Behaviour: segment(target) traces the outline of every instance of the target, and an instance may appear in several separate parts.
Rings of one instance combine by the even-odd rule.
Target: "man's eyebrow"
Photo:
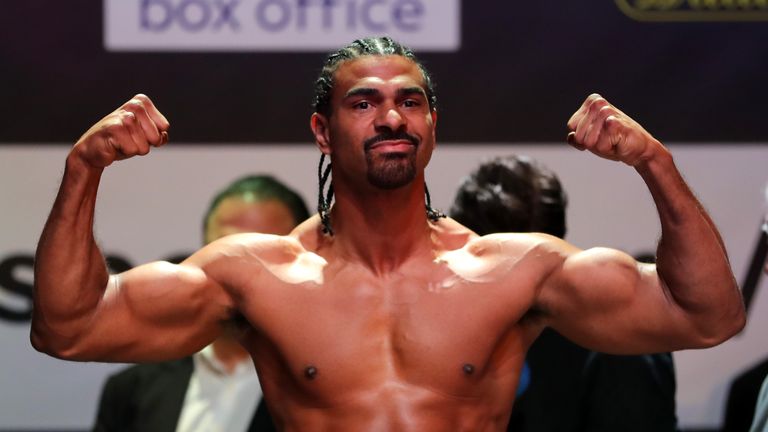
[[[380,91],[374,88],[358,87],[360,88],[354,88],[350,90],[345,94],[343,99],[347,99],[359,96],[375,96],[380,95]]]
[[[382,94],[378,89],[365,87],[360,87],[358,88],[354,88],[348,91],[344,96],[344,100],[351,98],[361,96],[379,96]],[[398,89],[396,93],[398,97],[403,97],[407,96],[418,95],[426,97],[424,89],[418,86],[414,86],[412,87],[407,87]]]
[[[409,87],[398,89],[397,93],[398,97],[417,95],[417,94],[422,96],[426,98],[426,94],[422,87],[417,86],[413,86],[415,87]]]

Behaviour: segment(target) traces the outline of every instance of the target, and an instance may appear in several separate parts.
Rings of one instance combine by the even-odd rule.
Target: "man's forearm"
[[[86,326],[88,318],[101,298],[109,276],[103,257],[94,240],[92,230],[96,196],[102,169],[89,167],[78,156],[75,149],[68,157],[64,176],[57,197],[42,234],[37,248],[35,264],[34,308],[31,339],[36,348],[54,354],[66,349]]]
[[[672,298],[692,319],[706,344],[716,344],[738,332],[744,326],[744,311],[740,293],[732,272],[724,244],[717,229],[707,213],[695,197],[678,171],[668,150],[659,144],[657,154],[635,167],[646,183],[654,199],[660,218],[662,233],[657,252],[657,270]]]

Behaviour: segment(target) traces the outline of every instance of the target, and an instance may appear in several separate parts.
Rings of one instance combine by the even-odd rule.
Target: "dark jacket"
[[[109,377],[103,388],[95,424],[93,430],[99,432],[175,432],[193,370],[193,361],[190,356],[181,360],[149,364],[143,364],[131,366]],[[263,399],[259,405],[250,424],[248,432],[270,432],[275,430]]]

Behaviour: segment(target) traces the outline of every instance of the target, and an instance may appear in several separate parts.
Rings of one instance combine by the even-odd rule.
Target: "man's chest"
[[[469,282],[436,267],[427,271],[381,278],[354,272],[341,272],[324,280],[323,284],[300,284],[279,286],[264,298],[246,302],[245,315],[259,331],[254,343],[267,348],[269,355],[277,358],[293,381],[310,392],[329,393],[347,393],[356,389],[376,387],[383,383],[401,382],[428,388],[453,396],[471,396],[478,383],[502,369],[514,371],[522,360],[529,341],[517,324],[530,305],[532,292],[528,286],[504,287],[498,284]]]

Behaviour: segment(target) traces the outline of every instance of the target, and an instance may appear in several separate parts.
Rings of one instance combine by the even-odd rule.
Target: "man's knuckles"
[[[131,99],[139,101],[143,103],[152,104],[151,99],[146,95],[142,93],[138,93]]]
[[[140,94],[135,95],[133,99],[139,101],[147,112],[150,117],[154,122],[157,128],[161,131],[166,131],[170,128],[170,124],[163,114],[159,111],[149,97],[145,95],[140,93]]]
[[[599,119],[604,123],[611,117],[615,117],[619,114],[617,109],[613,105],[607,104],[601,107],[600,107],[596,114]]]
[[[601,99],[602,97],[600,94],[596,93],[591,93],[586,99],[587,102],[591,102],[598,99]]]
[[[135,113],[132,111],[127,110],[123,110],[119,113],[118,117],[121,124],[127,128],[131,128],[136,124],[138,120]]]
[[[610,108],[612,107],[607,100],[601,97],[596,97],[591,103],[588,108],[588,112],[590,116],[595,116],[599,114],[603,108]]]
[[[146,118],[148,121],[152,122],[154,126],[160,130],[166,130],[171,126],[163,114],[159,112],[150,98],[143,94],[138,94],[121,106],[121,109],[127,110],[142,114],[142,119]]]

